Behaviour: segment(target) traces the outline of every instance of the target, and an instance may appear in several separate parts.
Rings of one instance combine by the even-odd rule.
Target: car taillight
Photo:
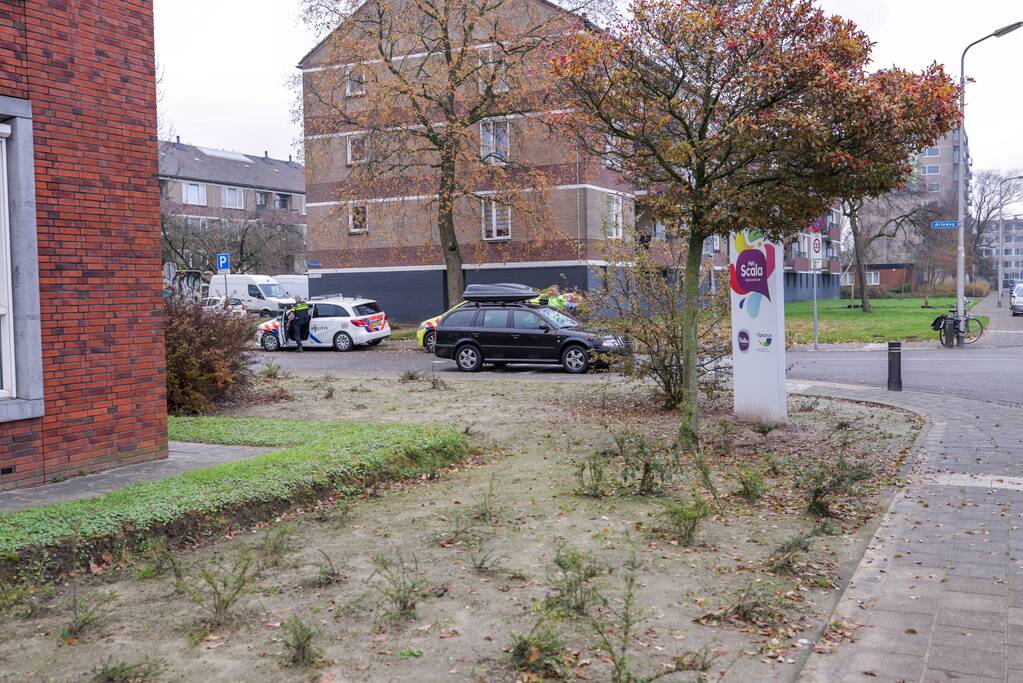
[[[367,320],[363,319],[353,319],[351,324],[361,327],[365,327],[367,324]]]

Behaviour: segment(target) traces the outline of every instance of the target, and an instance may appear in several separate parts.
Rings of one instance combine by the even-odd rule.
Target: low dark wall
[[[785,302],[793,302],[810,300],[813,296],[812,274],[806,273],[786,272],[784,276],[785,292]],[[817,299],[839,299],[839,288],[840,276],[836,274],[819,274],[817,285]]]

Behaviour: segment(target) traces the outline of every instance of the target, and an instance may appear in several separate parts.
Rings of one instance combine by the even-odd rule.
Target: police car
[[[303,340],[303,347],[332,347],[339,351],[349,351],[360,345],[375,346],[392,334],[387,318],[377,302],[369,299],[333,296],[329,297],[316,297],[308,301],[311,311],[309,338]],[[282,348],[297,347],[296,342],[288,337],[286,326],[287,310],[278,316],[259,325],[257,333],[258,342],[266,351],[276,351]]]

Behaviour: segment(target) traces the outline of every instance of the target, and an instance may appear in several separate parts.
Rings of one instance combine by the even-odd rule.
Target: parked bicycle
[[[968,312],[961,318],[955,314],[957,309],[954,307],[949,309],[949,313],[943,314],[935,319],[932,324],[932,328],[938,332],[939,339],[943,346],[954,346],[955,339],[946,340],[946,320],[952,318],[955,322],[957,331],[962,333],[965,344],[971,344],[977,341],[984,333],[984,326],[982,322]],[[963,299],[967,307],[971,304],[971,299]]]

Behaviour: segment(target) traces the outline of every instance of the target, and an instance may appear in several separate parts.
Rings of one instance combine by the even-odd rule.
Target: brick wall
[[[0,95],[30,99],[33,113],[45,400],[45,418],[0,424],[0,468],[15,467],[15,473],[0,477],[0,489],[31,485],[109,466],[166,456],[166,425],[154,67],[152,0],[0,0]]]

